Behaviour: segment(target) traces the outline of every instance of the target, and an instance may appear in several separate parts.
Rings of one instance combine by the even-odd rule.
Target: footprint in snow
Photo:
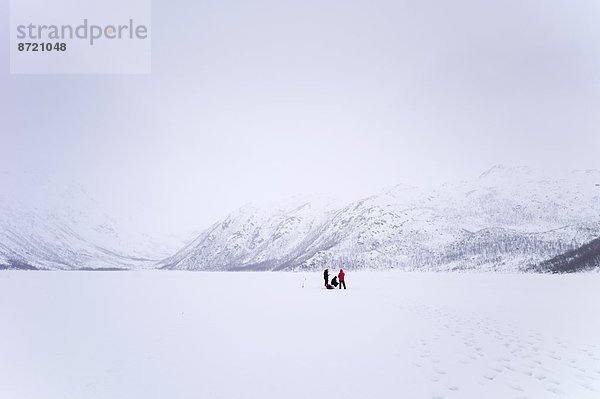
[[[586,383],[580,383],[579,385],[588,390],[592,392],[596,392],[597,390],[593,387]]]
[[[548,391],[553,393],[556,394],[561,394],[562,392],[561,390],[556,387],[550,387],[546,389],[548,390]]]
[[[521,387],[516,385],[510,384],[508,384],[509,387],[514,390],[521,392],[522,392],[525,390]]]

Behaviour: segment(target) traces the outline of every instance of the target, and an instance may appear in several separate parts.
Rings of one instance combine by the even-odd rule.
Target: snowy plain
[[[541,398],[600,398],[600,274],[557,275],[367,272],[347,273],[348,290],[325,290],[319,273],[209,273],[144,271],[140,272],[0,272],[0,398],[22,399],[117,398],[363,398]]]

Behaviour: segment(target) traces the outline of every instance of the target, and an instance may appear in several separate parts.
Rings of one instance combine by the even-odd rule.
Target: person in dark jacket
[[[340,269],[338,276],[339,282],[339,289],[341,289],[343,284],[344,289],[346,289],[345,278],[345,274],[343,270],[344,269]]]
[[[335,276],[334,276],[331,282],[331,286],[332,284],[333,288],[336,288],[338,285],[339,284],[337,278],[339,277]]]
[[[329,273],[328,269],[325,269],[324,272],[324,285],[327,289],[329,285]]]

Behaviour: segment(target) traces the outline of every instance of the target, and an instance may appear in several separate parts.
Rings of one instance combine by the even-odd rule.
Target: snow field
[[[600,274],[556,275],[365,272],[347,274],[348,290],[325,290],[319,273],[203,273],[145,272],[0,272],[0,397],[13,399],[56,398],[322,398],[338,397],[353,398],[599,398],[600,394]]]

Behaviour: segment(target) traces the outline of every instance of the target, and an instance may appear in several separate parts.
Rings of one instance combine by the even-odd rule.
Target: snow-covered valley
[[[600,273],[564,275],[369,272],[347,273],[348,290],[325,290],[319,273],[194,273],[184,272],[28,273],[8,271],[0,274],[0,397],[13,399],[152,398],[348,398],[478,399],[483,398],[564,398],[593,399],[600,396]]]
[[[71,182],[67,184],[58,182],[43,173],[12,173],[0,170],[0,268],[65,270],[82,269],[142,269],[153,268],[157,261],[178,249],[185,241],[165,234],[158,236],[149,235],[125,220],[118,220],[90,195],[82,185]]]
[[[352,270],[370,269],[431,270],[440,271],[463,270],[508,272],[523,271],[560,271],[564,268],[561,262],[550,267],[540,266],[549,260],[585,246],[600,237],[600,171],[590,170],[549,172],[522,167],[511,168],[497,165],[475,179],[430,187],[394,186],[371,196],[350,202],[324,196],[302,196],[267,204],[247,204],[203,230],[201,226],[189,226],[188,231],[202,231],[193,236],[186,233],[149,235],[134,223],[115,219],[79,185],[60,186],[42,176],[0,175],[0,269],[153,269],[213,271],[266,270],[313,271],[340,265]],[[581,270],[600,267],[600,253],[594,254],[585,249],[591,260]],[[203,209],[199,207],[185,217],[192,222]],[[152,214],[146,214],[143,219],[152,221]],[[579,267],[568,266],[569,271],[578,271]]]

